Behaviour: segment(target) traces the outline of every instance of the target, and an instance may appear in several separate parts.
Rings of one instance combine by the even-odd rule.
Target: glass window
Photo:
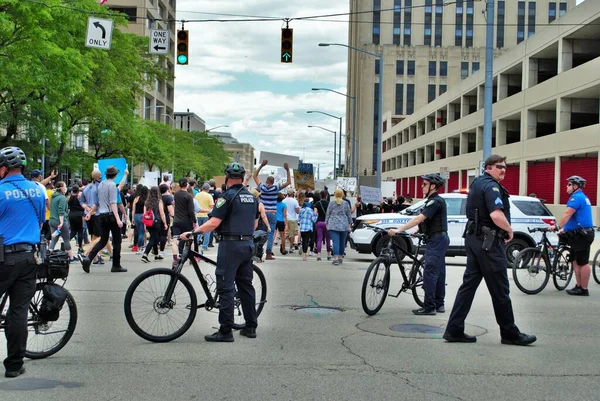
[[[505,17],[505,0],[500,0],[498,1],[497,24],[497,33],[496,44],[497,48],[504,48],[504,39]]]
[[[550,2],[549,5],[549,16],[548,21],[549,23],[553,22],[556,18],[556,2]]]
[[[461,78],[464,79],[468,77],[469,73],[469,63],[467,62],[461,62]]]
[[[379,59],[375,59],[375,74],[378,75],[380,74],[380,61]]]
[[[463,0],[457,0],[456,3],[455,29],[455,46],[462,47],[463,23]]]
[[[440,76],[445,77],[447,76],[447,61],[440,61]]]
[[[517,30],[517,43],[521,43],[524,39],[525,33],[525,1],[519,1],[518,3],[518,7]]]
[[[447,85],[439,85],[439,95],[441,95],[447,91]]]
[[[407,75],[411,76],[415,75],[415,61],[413,60],[408,60],[407,63]]]
[[[532,36],[535,32],[536,24],[536,3],[530,1],[528,4],[529,8],[528,9],[528,37]]]
[[[394,0],[393,21],[393,45],[400,45],[401,27],[401,0]]]
[[[437,62],[435,61],[429,61],[428,67],[429,75],[430,76],[436,76],[437,74]]]
[[[424,32],[424,45],[431,46],[432,26],[432,0],[425,0],[425,6],[424,13],[425,11]]]
[[[532,199],[533,200],[515,201],[511,201],[521,212],[527,216],[552,216],[552,213],[548,210],[546,206],[538,200]]]
[[[380,42],[380,18],[381,0],[373,0],[373,22],[372,39],[372,43],[378,45]]]
[[[462,208],[463,199],[461,198],[443,198],[446,203],[447,207],[447,214],[448,216],[455,215],[461,215],[461,206]]]
[[[465,47],[473,47],[473,40],[474,18],[474,0],[467,0],[467,9],[466,24],[466,28],[465,32],[466,34]]]
[[[404,60],[396,60],[396,75],[404,75]]]
[[[566,13],[567,9],[567,3],[565,3],[561,2],[559,6],[559,17],[561,17]]]
[[[413,114],[414,110],[414,97],[415,93],[414,84],[407,84],[407,95],[406,110],[406,114],[408,115]]]
[[[477,73],[475,72],[479,71],[480,67],[480,62],[473,62],[472,65],[472,73]]]
[[[404,94],[403,96],[404,85],[400,83],[401,84],[396,84],[395,105],[395,114],[398,115],[402,115],[403,113],[403,108]]]
[[[430,102],[434,100],[436,96],[436,85],[434,84],[429,84],[428,87],[428,102]]]
[[[404,13],[404,40],[403,44],[406,46],[411,46],[411,36],[412,14],[412,0],[405,0]]]
[[[436,0],[435,17],[435,27],[434,46],[442,46],[442,37],[443,15],[443,5],[442,0]]]

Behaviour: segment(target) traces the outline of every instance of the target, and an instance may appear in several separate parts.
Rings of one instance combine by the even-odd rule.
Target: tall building
[[[186,112],[175,112],[175,129],[186,131],[191,131],[204,132],[206,129],[206,125],[204,120],[189,110]]]
[[[166,81],[157,79],[152,88],[146,88],[144,95],[139,101],[139,115],[146,119],[152,119],[167,124],[174,124],[174,78],[176,25],[175,21],[176,15],[176,0],[109,0],[106,4],[110,9],[119,11],[126,14],[129,18],[129,24],[127,28],[120,28],[125,32],[149,37],[151,29],[158,29],[169,30],[169,52],[163,65],[170,78]]]
[[[359,175],[372,175],[376,169],[376,150],[378,85],[380,74],[384,74],[383,97],[383,112],[392,114],[391,124],[395,124],[429,103],[479,70],[484,70],[486,31],[485,1],[457,0],[446,4],[445,0],[350,0],[351,15],[348,45],[379,54],[384,53],[384,66],[373,57],[350,49],[348,55],[348,94],[357,98],[357,170]],[[495,56],[499,56],[563,15],[576,5],[576,0],[495,0],[494,35]],[[352,133],[352,100],[347,101],[347,114],[346,133]],[[352,145],[351,135],[346,135],[346,166],[351,162]]]

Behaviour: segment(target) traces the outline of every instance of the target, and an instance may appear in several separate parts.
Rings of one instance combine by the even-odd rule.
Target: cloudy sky
[[[189,22],[184,25],[190,32],[190,65],[176,67],[176,88],[175,105],[176,111],[184,111],[188,108],[206,121],[207,128],[220,125],[230,126],[219,130],[231,132],[240,142],[247,142],[255,146],[257,159],[261,150],[294,155],[313,163],[326,163],[321,166],[321,177],[332,171],[332,163],[333,134],[306,126],[317,125],[339,132],[339,120],[318,114],[306,114],[307,110],[318,110],[339,116],[345,115],[345,97],[329,92],[311,92],[312,87],[328,88],[346,93],[347,51],[340,47],[318,47],[319,42],[347,43],[347,24],[340,22],[312,21],[290,21],[290,27],[294,29],[294,49],[293,64],[280,63],[280,36],[284,18],[288,18],[348,12],[349,6],[347,0],[292,0],[284,2],[280,0],[178,0],[177,5],[177,18],[187,20],[237,18],[218,15],[208,15],[202,13],[215,13],[275,17],[282,19],[265,22]],[[341,21],[348,17],[336,17]]]

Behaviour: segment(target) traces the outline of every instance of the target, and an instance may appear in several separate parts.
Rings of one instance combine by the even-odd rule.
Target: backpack
[[[46,284],[43,288],[43,297],[38,312],[39,317],[44,321],[56,321],[59,319],[60,311],[64,305],[67,297],[67,292],[62,286],[55,284]]]
[[[142,221],[144,225],[148,227],[152,227],[155,223],[155,218],[154,214],[152,210],[147,210],[143,215],[142,217]]]

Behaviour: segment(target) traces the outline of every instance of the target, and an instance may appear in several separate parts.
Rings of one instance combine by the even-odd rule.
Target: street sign
[[[111,44],[113,24],[112,20],[93,17],[89,17],[87,26],[86,41],[85,45],[86,47],[110,50]]]
[[[448,167],[440,167],[440,174],[444,179],[448,180],[450,175]]]
[[[149,54],[160,54],[162,55],[169,54],[169,30],[150,29],[150,35]]]
[[[480,161],[479,164],[478,175],[483,175],[485,171],[485,161]]]

